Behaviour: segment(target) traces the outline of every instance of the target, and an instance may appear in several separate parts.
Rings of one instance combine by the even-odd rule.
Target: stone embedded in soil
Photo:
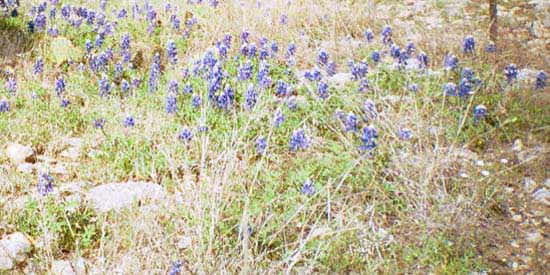
[[[15,264],[25,261],[27,254],[31,248],[31,243],[23,233],[18,232],[10,234],[4,237],[0,240],[0,270],[9,270],[14,268]]]
[[[34,162],[36,161],[35,155],[33,150],[31,147],[22,145],[15,143],[8,143],[8,144],[5,151],[6,155],[11,159],[11,161],[15,163]]]
[[[157,201],[163,198],[166,193],[163,187],[159,185],[147,182],[127,182],[123,183],[112,183],[100,185],[89,190],[86,194],[86,201],[90,204],[92,208],[99,212],[107,212],[113,210],[117,211],[130,206],[137,201],[144,203],[150,201]]]
[[[70,262],[66,260],[57,260],[52,262],[50,272],[53,275],[76,275],[76,273],[73,268]]]
[[[550,191],[545,188],[543,188],[538,190],[533,193],[533,197],[535,200],[536,201],[541,203],[550,204]]]

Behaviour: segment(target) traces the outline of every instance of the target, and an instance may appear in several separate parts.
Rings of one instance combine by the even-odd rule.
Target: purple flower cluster
[[[295,152],[300,149],[304,150],[308,148],[310,142],[303,129],[300,129],[293,131],[290,137],[289,145],[290,149],[291,152]]]

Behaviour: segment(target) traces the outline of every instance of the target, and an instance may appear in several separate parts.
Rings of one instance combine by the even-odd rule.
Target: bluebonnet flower
[[[544,89],[546,86],[547,75],[546,74],[544,71],[539,71],[536,76],[535,84],[535,88],[538,89]]]
[[[267,46],[268,40],[266,37],[262,37],[259,42],[260,49],[261,48],[265,46]]]
[[[443,91],[445,95],[450,96],[456,96],[456,92],[457,88],[456,84],[449,82],[450,83],[446,83],[443,87]]]
[[[174,41],[170,40],[168,43],[166,51],[167,57],[170,63],[175,64],[177,61],[177,50],[176,45]]]
[[[10,77],[6,83],[5,86],[6,90],[10,93],[16,93],[17,89],[17,82],[15,78],[14,77]]]
[[[261,155],[263,155],[264,154],[267,147],[267,140],[262,136],[261,136],[256,139],[256,151]]]
[[[255,57],[257,52],[257,48],[255,43],[250,43],[249,45],[248,43],[247,57],[252,58],[254,58]]]
[[[423,52],[422,51],[419,55],[418,53],[417,60],[418,60],[420,69],[427,68],[429,60],[427,54]]]
[[[374,33],[371,31],[373,30],[367,29],[364,33],[365,38],[369,44],[370,43],[373,41],[374,37]]]
[[[102,77],[99,81],[99,88],[100,94],[102,97],[110,95],[110,86],[109,79],[106,77]]]
[[[69,100],[64,98],[65,99],[61,99],[60,107],[61,106],[63,108],[65,108],[69,106],[70,105],[70,101]]]
[[[130,42],[131,44],[130,35],[127,33],[126,33],[122,36],[120,46],[121,50],[129,50],[130,48]]]
[[[358,119],[356,115],[354,113],[350,112],[345,118],[343,122],[344,122],[345,130],[346,132],[351,131],[357,131],[358,123]]]
[[[30,33],[34,33],[35,29],[35,25],[34,21],[30,20],[32,21],[28,21],[27,23],[27,27]]]
[[[307,196],[311,196],[315,194],[315,187],[313,183],[308,179],[304,181],[301,189],[301,193]]]
[[[160,75],[160,56],[157,52],[154,57],[153,61],[150,68],[149,81],[149,92],[153,92],[157,90],[158,82],[158,78]]]
[[[268,58],[269,56],[269,51],[267,47],[263,46],[264,47],[260,47],[259,54],[259,58],[260,60],[264,60]]]
[[[322,99],[324,99],[328,98],[329,94],[328,89],[329,91],[329,87],[327,83],[323,81],[320,81],[318,84],[317,92],[318,96]]]
[[[277,110],[274,115],[273,123],[274,127],[278,128],[279,127],[281,126],[285,119],[283,114],[281,110]]]
[[[309,139],[306,135],[303,129],[299,129],[292,132],[289,143],[290,151],[293,152],[297,151],[299,149],[306,150],[309,146]]]
[[[54,180],[52,176],[48,173],[42,173],[39,175],[38,184],[38,191],[40,195],[45,196],[52,192],[53,190],[53,184]]]
[[[42,57],[38,57],[34,65],[34,70],[33,70],[35,75],[41,74],[43,72],[44,64]]]
[[[101,48],[104,43],[105,37],[106,36],[102,33],[100,33],[96,35],[95,44],[96,47]]]
[[[373,51],[371,54],[371,58],[374,63],[376,64],[380,61],[381,57],[379,52],[377,51]]]
[[[492,53],[496,52],[496,45],[492,43],[489,44],[485,47],[485,51],[488,53]]]
[[[187,142],[191,140],[193,136],[192,132],[186,127],[185,128],[184,127],[180,133],[179,138],[179,139],[184,142]]]
[[[183,264],[180,260],[173,262],[171,266],[168,274],[171,275],[180,275],[181,273],[181,268],[183,265]]]
[[[221,59],[223,60],[227,58],[227,55],[228,49],[226,45],[220,42],[218,42],[216,46],[218,50],[218,54],[220,58]]]
[[[166,113],[170,114],[175,113],[178,111],[176,95],[170,92],[166,98],[166,102],[165,105]]]
[[[358,92],[363,93],[367,91],[368,91],[370,82],[369,81],[367,78],[363,78],[359,83],[359,85]]]
[[[295,54],[297,49],[295,44],[294,43],[290,43],[288,46],[287,51],[287,55],[288,57],[296,55]]]
[[[485,118],[487,115],[488,114],[487,109],[484,105],[478,105],[474,107],[474,119],[476,122],[480,120]]]
[[[412,133],[410,129],[406,128],[401,128],[398,133],[400,139],[403,140],[410,140],[411,136],[412,138]]]
[[[244,81],[244,80],[248,80],[252,77],[253,69],[253,65],[251,61],[247,60],[243,65],[239,67],[238,72],[238,79]]]
[[[243,44],[240,49],[240,53],[244,56],[246,57],[250,54],[248,53],[249,49],[248,44]]]
[[[105,125],[105,120],[101,118],[96,118],[98,119],[94,119],[93,122],[94,128],[99,129],[103,129]]]
[[[329,57],[328,53],[323,49],[321,49],[318,56],[318,64],[322,66],[327,65]]]
[[[257,94],[252,83],[250,83],[245,93],[245,105],[246,109],[250,110],[251,109],[256,105],[257,101]]]
[[[445,68],[449,70],[453,70],[457,68],[458,64],[458,58],[454,55],[446,55],[444,61]]]
[[[146,17],[147,21],[151,23],[154,22],[155,19],[157,15],[156,11],[154,10],[152,6],[149,6],[147,12]]]
[[[129,116],[125,118],[123,123],[125,127],[134,127],[135,125],[135,119],[133,117]]]
[[[416,48],[415,44],[411,41],[407,43],[405,52],[407,55],[407,57],[413,56],[411,55],[415,52]]]
[[[227,48],[231,48],[232,42],[232,35],[230,33],[226,33],[224,36],[223,42],[224,44]]]
[[[179,92],[179,83],[174,79],[173,79],[169,81],[169,90],[168,88],[169,93],[176,94],[180,93]]]
[[[58,35],[58,30],[56,26],[51,26],[53,27],[48,28],[48,34],[52,37],[57,37]]]
[[[217,105],[220,109],[227,110],[230,105],[232,104],[234,97],[233,91],[230,86],[227,86],[221,94],[217,97],[216,102],[217,100]]]
[[[181,27],[181,21],[176,14],[172,14],[170,18],[170,22],[171,22],[173,28],[177,31],[179,31]]]
[[[114,74],[115,78],[121,77],[123,74],[124,70],[123,66],[121,62],[117,62],[114,66]]]
[[[123,92],[126,93],[128,92],[130,88],[130,84],[125,80],[123,79],[120,84],[120,87]]]
[[[419,88],[418,89],[418,85],[415,83],[411,83],[413,84],[410,84],[408,88],[409,90],[410,91],[414,93],[417,93]]]
[[[249,39],[248,39],[250,34],[247,30],[243,30],[241,34],[241,42],[244,43],[249,43]]]
[[[280,18],[280,21],[281,25],[287,25],[288,21],[288,16],[286,14],[282,14]]]
[[[474,53],[475,51],[475,40],[473,36],[469,35],[465,37],[463,43],[463,53],[468,54]]]
[[[209,129],[209,127],[205,125],[200,125],[199,128],[199,132],[202,132],[203,133],[208,131]]]
[[[138,88],[140,86],[142,81],[139,79],[132,79],[131,83],[131,87],[136,88]]]
[[[0,113],[9,112],[10,108],[10,102],[5,99],[0,99]]]
[[[326,71],[328,76],[334,76],[336,73],[336,63],[334,62],[329,62],[327,66],[326,67]]]
[[[387,45],[391,44],[392,40],[392,30],[390,26],[385,26],[382,30],[381,34],[382,36],[382,42]]]
[[[358,63],[354,63],[352,60],[348,65],[350,66],[351,70],[352,78],[355,80],[359,80],[364,78],[368,72],[368,65],[366,62],[362,61]]]
[[[517,66],[514,64],[510,64],[506,66],[505,69],[504,73],[506,77],[508,83],[510,83],[514,80],[517,79],[518,72],[517,70]]]
[[[61,14],[65,19],[69,19],[71,11],[71,7],[68,5],[64,5],[61,9]]]
[[[266,88],[271,85],[272,81],[270,76],[269,74],[270,72],[269,65],[267,62],[263,61],[260,63],[260,67],[257,75],[257,79],[258,83],[261,88]]]
[[[378,133],[375,127],[371,125],[365,127],[363,133],[361,140],[362,140],[362,144],[360,148],[360,149],[365,150],[369,150],[369,151],[375,148],[376,146],[376,140],[378,137]]]
[[[298,105],[296,98],[293,96],[289,98],[288,97],[287,104],[287,108],[292,111],[295,111],[297,109]]]
[[[120,19],[125,18],[127,16],[127,12],[126,9],[122,8],[122,10],[121,8],[117,15],[117,18]]]
[[[279,48],[278,43],[276,41],[272,41],[271,45],[270,49],[271,47],[271,54],[272,56],[276,56],[277,52],[278,54]]]
[[[378,115],[378,113],[376,109],[375,103],[371,100],[367,100],[364,102],[364,106],[363,106],[365,110],[371,119],[373,119],[377,117]]]
[[[472,94],[472,86],[469,80],[465,78],[463,78],[459,83],[459,96],[463,98],[464,98]]]
[[[193,93],[193,89],[191,85],[192,84],[187,83],[184,87],[183,92],[185,94],[191,94]]]
[[[104,11],[105,11],[107,2],[106,0],[101,0],[100,3],[100,9]]]
[[[192,97],[192,106],[196,108],[197,108],[202,104],[202,100],[200,95],[196,94],[195,93]]]
[[[85,48],[88,54],[91,53],[91,52],[93,48],[93,46],[92,42],[88,39],[86,39],[85,44]]]
[[[466,79],[470,81],[473,80],[474,72],[471,68],[465,67],[464,69],[463,67],[461,74],[461,78]]]
[[[53,8],[50,10],[49,16],[50,14],[50,19],[55,19],[57,12],[57,11],[55,7],[51,7]],[[16,17],[15,15],[14,17]]]
[[[34,20],[34,26],[40,31],[42,31],[46,29],[46,16],[42,13],[38,13],[40,14],[37,14]]]
[[[390,50],[390,55],[393,57],[397,59],[399,59],[401,55],[401,51],[400,47],[395,44],[392,44]]]
[[[289,84],[282,80],[278,80],[276,86],[276,95],[279,96],[286,96],[291,94],[292,89]]]

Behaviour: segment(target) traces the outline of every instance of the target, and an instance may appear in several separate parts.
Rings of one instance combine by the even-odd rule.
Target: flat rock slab
[[[15,163],[34,162],[36,161],[33,149],[30,147],[22,145],[15,143],[8,143],[5,150],[6,155]]]
[[[17,232],[6,236],[0,240],[0,271],[5,270],[9,270],[14,268],[15,264],[25,261],[27,254],[31,249],[31,243],[23,233]]]
[[[100,185],[89,190],[86,194],[86,201],[90,203],[92,208],[99,212],[107,212],[112,210],[117,211],[130,206],[135,202],[138,201],[143,203],[157,201],[165,197],[166,193],[163,187],[154,183],[142,182],[126,182],[122,183],[112,183]]]

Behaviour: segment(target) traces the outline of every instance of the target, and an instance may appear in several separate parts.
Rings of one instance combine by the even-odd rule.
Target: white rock
[[[52,262],[50,272],[53,275],[76,275],[76,273],[72,267],[70,262],[66,260],[57,260]]]
[[[530,232],[532,233],[528,233],[526,237],[527,241],[534,243],[538,242],[540,241],[542,237],[540,233],[536,232]]]
[[[3,247],[4,251],[6,252],[8,256],[17,262],[22,262],[26,260],[27,254],[31,248],[31,244],[27,238],[23,233],[17,232],[9,235],[0,240],[0,247]]]
[[[550,191],[549,191],[545,188],[544,188],[537,190],[533,195],[533,197],[536,201],[547,204],[550,204]]]
[[[80,158],[81,154],[81,149],[76,147],[70,147],[60,153],[60,156],[64,158],[70,159],[74,161],[78,160]]]
[[[186,236],[182,236],[178,242],[177,245],[178,248],[182,250],[185,249],[189,248],[191,246],[192,242],[191,238]]]
[[[21,163],[20,162],[17,166],[17,171],[23,173],[32,173],[34,169],[35,169],[34,164],[25,162]]]
[[[13,269],[15,265],[14,261],[2,247],[0,247],[0,271],[4,271]]]
[[[482,170],[481,173],[482,175],[486,177],[490,175],[490,172],[486,170]]]
[[[343,89],[346,85],[352,81],[352,77],[350,73],[336,73],[335,75],[328,77],[328,81],[329,86],[333,87],[339,90]]]
[[[524,189],[529,192],[531,192],[535,189],[536,185],[536,182],[531,178],[524,178],[523,181]]]
[[[86,263],[84,259],[80,257],[76,258],[75,258],[72,263],[76,275],[86,275]]]
[[[62,164],[58,164],[54,166],[51,171],[52,171],[53,174],[60,175],[67,175],[68,173],[66,166]]]
[[[25,146],[15,143],[8,143],[8,144],[5,151],[7,156],[15,163],[32,162],[36,161],[35,160],[34,152],[31,147]]]
[[[147,201],[157,201],[165,196],[165,192],[164,188],[157,184],[145,182],[127,182],[123,183],[112,183],[100,185],[89,190],[86,195],[86,199],[97,212],[107,212],[111,210],[117,211],[121,209],[132,205],[136,201],[144,202]]]

